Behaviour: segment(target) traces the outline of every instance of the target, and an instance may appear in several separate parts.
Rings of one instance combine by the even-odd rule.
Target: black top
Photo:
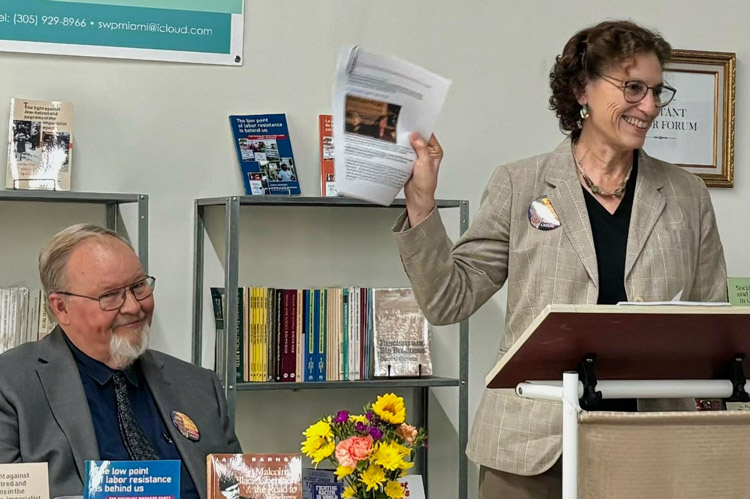
[[[635,191],[638,166],[638,151],[634,151],[632,171],[626,185],[625,194],[614,214],[610,214],[586,189],[582,187],[594,241],[599,279],[599,287],[598,304],[615,304],[621,301],[627,301],[627,297],[624,284],[625,260],[630,221]],[[603,411],[620,411],[633,412],[637,411],[637,399],[605,399],[589,409]]]
[[[112,379],[114,371],[106,365],[88,356],[74,345],[64,333],[65,339],[76,361],[91,414],[101,460],[117,460],[126,461],[130,460],[127,450],[120,434],[117,415],[114,387]],[[156,406],[140,367],[140,362],[136,361],[133,365],[123,371],[127,381],[129,397],[134,414],[145,434],[152,443],[160,459],[182,460],[179,452],[168,432]],[[182,499],[198,499],[199,495],[190,475],[182,461],[180,474]]]
[[[589,217],[597,259],[597,263],[599,278],[599,292],[597,304],[615,304],[621,301],[627,301],[624,283],[625,260],[629,228],[635,190],[638,166],[637,150],[634,154],[631,174],[627,182],[625,194],[614,214],[610,214],[586,189],[582,187]]]

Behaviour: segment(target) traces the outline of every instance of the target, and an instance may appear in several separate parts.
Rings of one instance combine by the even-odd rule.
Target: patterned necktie
[[[119,428],[121,436],[131,460],[158,460],[159,458],[152,443],[144,433],[141,427],[136,419],[131,406],[127,388],[126,379],[122,371],[115,371],[113,375]]]

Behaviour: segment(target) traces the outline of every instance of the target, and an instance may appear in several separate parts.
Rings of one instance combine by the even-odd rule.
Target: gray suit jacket
[[[49,462],[50,497],[83,494],[84,460],[99,460],[99,453],[93,424],[77,366],[60,330],[56,329],[41,341],[22,345],[0,355],[0,462]],[[214,373],[157,351],[149,350],[141,357],[142,370],[161,416],[202,498],[206,497],[206,455],[210,453],[233,453],[242,452],[228,416],[226,401],[220,384]],[[172,423],[171,413],[175,410],[184,413],[194,421],[200,432],[200,440],[193,442],[184,437]]]
[[[597,303],[599,281],[595,249],[585,201],[572,156],[570,140],[566,140],[552,152],[498,167],[486,187],[478,213],[467,231],[454,246],[448,238],[437,210],[416,227],[410,228],[404,214],[396,224],[396,240],[405,269],[428,320],[434,324],[449,324],[468,318],[508,281],[508,301],[505,332],[500,348],[501,357],[548,303]],[[630,301],[670,300],[681,292],[681,300],[726,301],[726,266],[708,190],[700,178],[675,166],[652,158],[639,150],[639,166],[626,251],[624,288]],[[552,466],[561,454],[561,411],[559,403],[521,399],[509,390],[485,390],[473,424],[467,453],[474,462],[492,468],[523,475],[539,474]],[[534,199],[547,194],[563,225],[551,231],[536,230],[529,222],[528,210]]]

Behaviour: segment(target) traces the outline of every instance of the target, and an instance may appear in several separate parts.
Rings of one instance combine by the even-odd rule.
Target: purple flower
[[[357,422],[355,426],[355,431],[361,433],[366,433],[368,428],[364,423],[358,422]]]
[[[374,415],[373,413],[368,411],[365,416],[366,416],[367,419],[371,421],[373,419]]]
[[[369,433],[373,438],[375,440],[379,440],[382,438],[383,434],[381,430],[380,430],[376,427],[370,427],[369,432]]]
[[[344,423],[348,421],[349,416],[349,412],[344,410],[340,411],[339,411],[337,415],[333,420],[336,423]]]

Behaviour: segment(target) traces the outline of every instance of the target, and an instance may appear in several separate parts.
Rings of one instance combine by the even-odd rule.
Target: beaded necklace
[[[573,151],[573,157],[576,168],[593,194],[602,196],[603,197],[613,197],[622,198],[624,195],[626,190],[626,186],[632,171],[633,163],[631,162],[626,175],[620,187],[611,192],[605,191],[595,185],[588,175],[584,172],[577,159]]]

